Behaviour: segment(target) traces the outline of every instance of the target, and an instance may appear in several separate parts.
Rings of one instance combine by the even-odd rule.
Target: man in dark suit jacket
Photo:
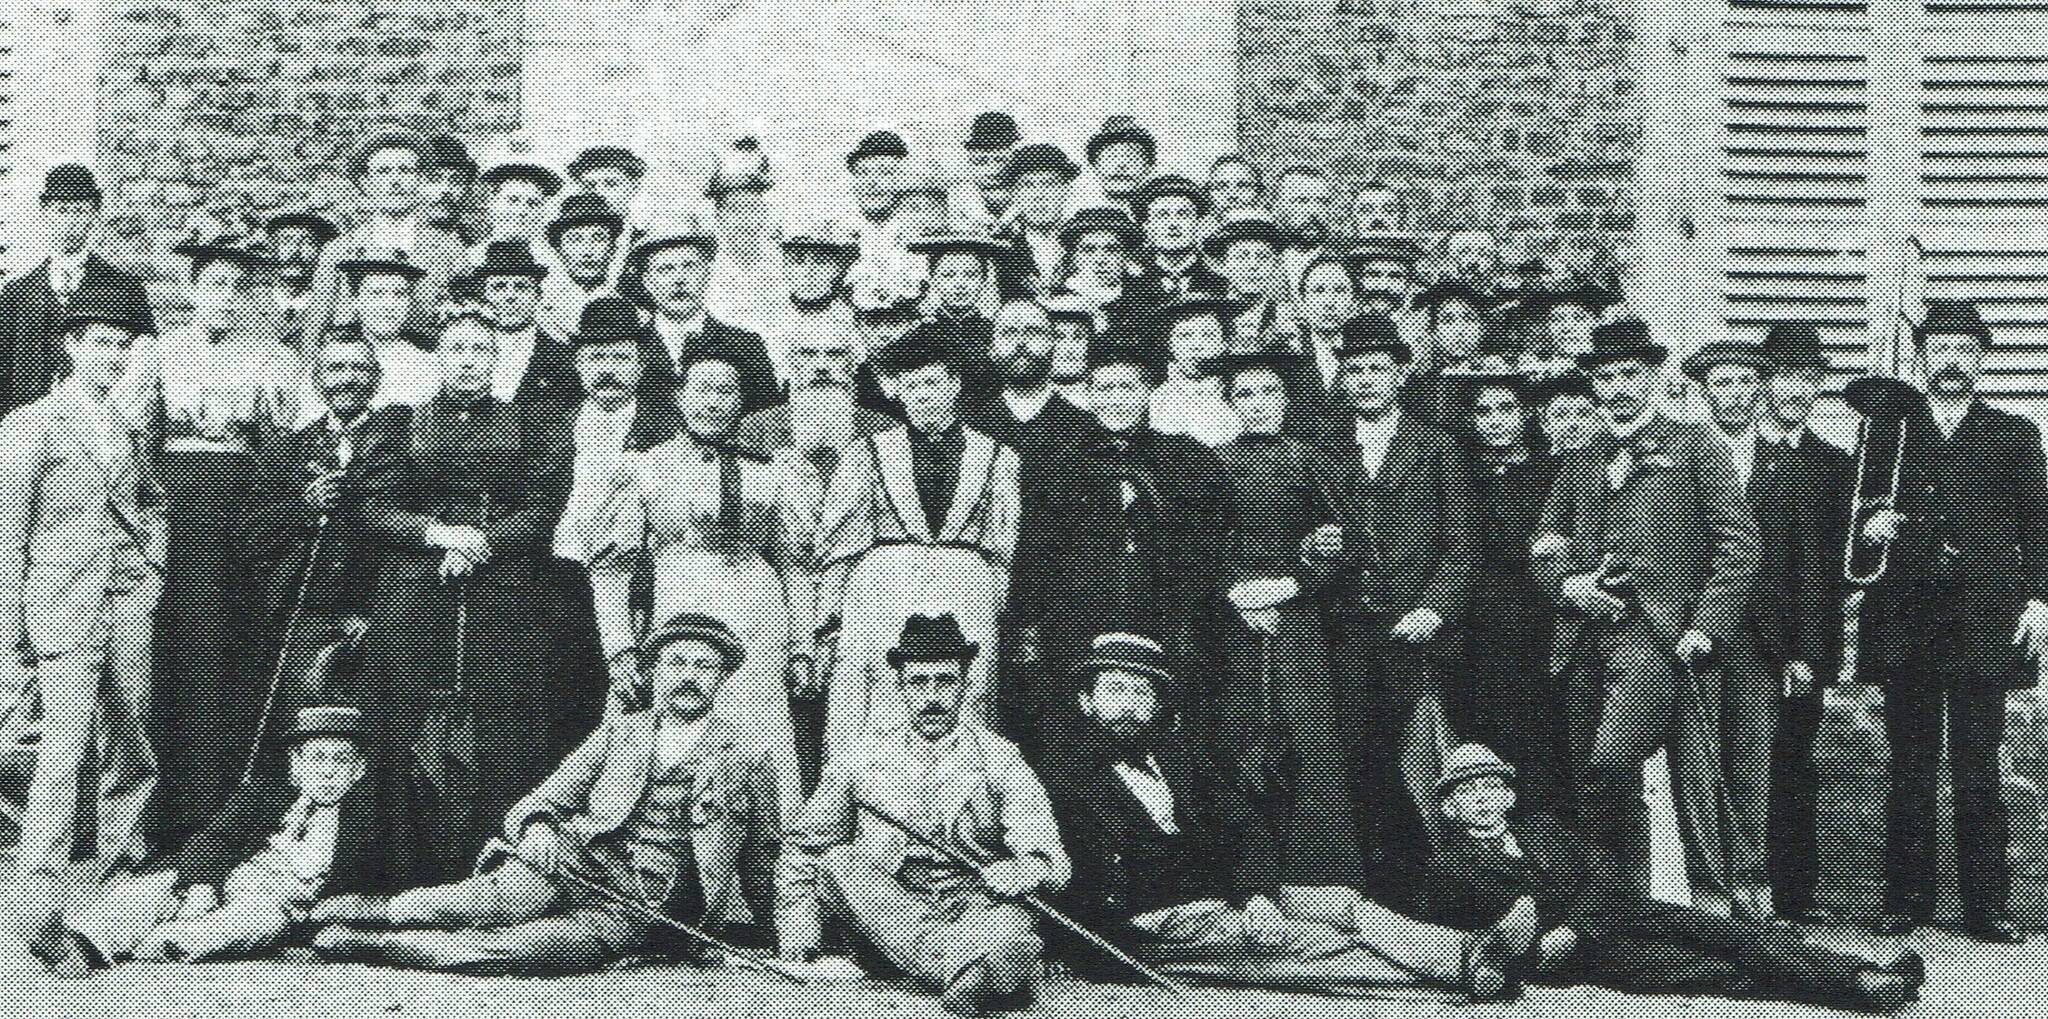
[[[2008,691],[2033,688],[2048,630],[2048,478],[2038,428],[2031,420],[1989,407],[1976,395],[1990,333],[1972,305],[1931,301],[1927,318],[1915,332],[1927,365],[1927,401],[1905,421],[1905,453],[1895,507],[1878,509],[1857,524],[1862,541],[1889,546],[1889,569],[1870,590],[1863,610],[1862,669],[1886,688],[1885,719],[1891,752],[1884,933],[1902,934],[1928,919],[1935,901],[1935,800],[1944,715],[1954,789],[1959,885],[1965,908],[1965,932],[1975,939],[2002,944],[2023,940],[2007,918],[2009,840],[1998,761]]]
[[[1354,733],[1354,791],[1368,862],[1421,862],[1429,853],[1430,788],[1438,771],[1444,734],[1440,661],[1457,643],[1447,637],[1463,620],[1479,548],[1469,462],[1451,435],[1400,410],[1398,395],[1412,362],[1412,353],[1386,316],[1363,316],[1345,325],[1339,384],[1352,413],[1347,437],[1329,440],[1343,477],[1335,494],[1338,523],[1317,528],[1304,542],[1304,588],[1321,606],[1330,642],[1332,673],[1338,679],[1338,713]]]
[[[498,399],[524,406],[538,406],[566,416],[583,397],[571,343],[541,325],[538,319],[541,285],[550,270],[537,262],[525,240],[504,240],[487,243],[482,260],[469,278],[482,297],[497,330],[500,358],[494,372],[493,393]]]
[[[88,168],[66,163],[49,171],[39,205],[53,254],[33,269],[0,287],[0,415],[49,393],[54,380],[63,374],[61,343],[65,318],[75,296],[84,288],[108,294],[143,326],[143,334],[154,334],[156,328],[145,289],[136,277],[117,269],[91,250],[92,237],[102,206],[102,194]]]
[[[1726,795],[1718,750],[1721,743],[1719,683],[1706,666],[1727,663],[1743,633],[1742,620],[1757,567],[1757,530],[1724,441],[1656,412],[1651,400],[1666,353],[1638,320],[1626,320],[1595,330],[1595,349],[1580,359],[1609,418],[1609,431],[1562,463],[1533,548],[1534,569],[1561,604],[1552,666],[1566,669],[1578,821],[1646,884],[1649,860],[1640,766],[1660,747],[1670,748],[1679,822],[1695,887],[1732,892],[1725,854]]]
[[[733,364],[739,373],[743,411],[752,412],[784,401],[786,394],[761,336],[715,319],[703,305],[717,246],[716,233],[706,224],[690,223],[636,245],[622,266],[619,291],[651,314],[645,339],[641,398],[671,404],[681,379],[679,366],[705,351]]]
[[[1008,300],[996,314],[985,358],[1000,376],[1001,389],[976,400],[963,400],[959,417],[969,426],[1018,451],[1021,461],[1053,455],[1070,444],[1096,423],[1091,415],[1056,392],[1051,382],[1055,336],[1047,308],[1034,299]]]

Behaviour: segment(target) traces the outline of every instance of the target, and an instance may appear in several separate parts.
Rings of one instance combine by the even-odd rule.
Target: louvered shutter
[[[21,185],[17,163],[15,120],[16,114],[16,71],[18,48],[15,44],[19,25],[4,7],[0,7],[0,195],[13,195]],[[19,202],[0,201],[0,266],[10,266],[10,244],[24,225],[16,219]]]

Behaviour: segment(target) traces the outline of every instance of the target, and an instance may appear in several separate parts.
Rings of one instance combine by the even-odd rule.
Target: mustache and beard
[[[1293,244],[1297,247],[1320,247],[1331,238],[1332,230],[1329,224],[1319,219],[1311,219],[1297,226],[1291,231]]]
[[[373,387],[367,382],[352,379],[327,385],[323,392],[329,406],[336,409],[351,409],[363,406],[373,394]]]
[[[1152,756],[1163,730],[1163,724],[1157,719],[1147,720],[1125,715],[1096,719],[1102,735],[1115,760],[1135,764],[1146,764]]]
[[[624,394],[627,390],[627,386],[622,376],[614,372],[598,372],[591,380],[588,387],[592,392]]]
[[[1970,376],[1957,365],[1946,365],[1929,377],[1931,387],[1953,391],[1960,391],[1968,388],[1971,383]]]
[[[1046,382],[1051,378],[1053,358],[1049,355],[1041,355],[1029,350],[1019,349],[1008,358],[1004,365],[1005,379],[1019,388],[1033,388]]]

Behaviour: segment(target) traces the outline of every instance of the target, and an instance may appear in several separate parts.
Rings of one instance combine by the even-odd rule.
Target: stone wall
[[[1244,0],[1240,5],[1240,120],[1244,149],[1271,171],[1299,162],[1326,166],[1351,186],[1381,178],[1405,192],[1412,226],[1425,233],[1481,228],[1541,254],[1567,241],[1615,247],[1635,229],[1633,162],[1642,142],[1643,114],[1631,52],[1635,39],[1635,7],[1631,0]]]
[[[177,263],[167,252],[200,215],[256,215],[305,206],[347,214],[354,192],[346,180],[346,155],[370,125],[403,124],[425,131],[452,131],[477,145],[519,127],[525,0],[111,0],[102,11],[98,163],[109,198],[108,253],[163,284]],[[159,303],[175,302],[176,286],[158,287]]]

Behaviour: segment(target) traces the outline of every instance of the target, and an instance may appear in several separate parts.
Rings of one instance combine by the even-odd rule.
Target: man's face
[[[933,363],[894,376],[899,398],[909,423],[921,430],[928,432],[952,424],[962,382],[953,368],[941,363]]]
[[[1714,366],[1705,373],[1702,388],[1715,421],[1723,428],[1732,433],[1748,428],[1756,419],[1761,382],[1757,369],[1744,365],[1727,364]]]
[[[1193,201],[1186,196],[1169,195],[1153,199],[1148,203],[1144,216],[1144,228],[1148,242],[1155,250],[1179,255],[1193,248],[1201,236],[1202,220]]]
[[[1405,261],[1388,258],[1374,258],[1362,261],[1357,267],[1356,282],[1362,305],[1368,309],[1387,312],[1403,303],[1410,293],[1410,267]]]
[[[411,316],[415,291],[414,283],[402,276],[391,274],[372,274],[364,276],[357,289],[356,308],[364,335],[374,337],[390,337],[399,332]]]
[[[54,251],[68,255],[83,251],[90,240],[100,210],[99,203],[86,200],[45,201],[41,207],[44,230]]]
[[[676,639],[665,644],[658,650],[650,672],[652,702],[656,709],[682,720],[689,721],[701,718],[711,710],[716,696],[730,672],[725,656],[718,648],[706,642],[692,639]]]
[[[1122,243],[1115,234],[1107,231],[1095,231],[1082,234],[1076,238],[1072,253],[1074,276],[1105,286],[1119,285],[1123,279],[1126,259]]]
[[[193,324],[203,330],[217,334],[237,331],[247,316],[248,302],[246,292],[247,274],[241,266],[227,260],[215,260],[206,263],[194,273],[189,296],[193,306]]]
[[[898,671],[896,685],[907,714],[918,733],[929,741],[936,741],[950,734],[958,725],[960,708],[966,688],[965,663],[957,660],[941,661],[906,661]]]
[[[623,405],[639,387],[643,372],[638,345],[630,341],[600,343],[580,343],[575,352],[576,367],[584,392],[600,406],[608,410],[614,410]]]
[[[524,179],[508,179],[499,182],[492,190],[487,207],[493,237],[504,239],[533,239],[540,235],[545,218],[546,195],[536,182]]]
[[[1500,261],[1498,247],[1490,234],[1477,230],[1454,233],[1446,241],[1446,250],[1457,277],[1477,285],[1490,284],[1498,273]]]
[[[1500,831],[1505,827],[1507,814],[1516,803],[1516,793],[1504,778],[1494,775],[1486,775],[1459,783],[1443,799],[1442,812],[1453,824],[1469,832],[1487,833]]]
[[[499,328],[509,331],[522,331],[533,324],[539,301],[539,281],[532,277],[520,275],[498,275],[485,278],[482,288],[484,301]]]
[[[1512,388],[1489,386],[1481,388],[1475,397],[1472,413],[1475,435],[1483,447],[1490,449],[1512,449],[1521,445],[1525,439],[1526,417],[1522,401]]]
[[[836,295],[851,265],[844,258],[835,253],[812,247],[784,248],[785,278],[792,301],[810,304],[822,302]]]
[[[957,310],[967,310],[977,306],[988,280],[988,266],[978,254],[962,251],[947,251],[932,258],[928,287],[935,302],[941,307]]]
[[[994,149],[967,149],[967,162],[975,182],[984,192],[1004,189],[1005,172],[1015,149],[1015,145]]]
[[[1339,382],[1354,413],[1375,418],[1393,408],[1401,387],[1406,381],[1408,367],[1401,364],[1389,353],[1380,350],[1351,355],[1343,359],[1339,375]]]
[[[1274,435],[1280,434],[1287,408],[1287,393],[1285,385],[1278,373],[1269,368],[1240,370],[1229,379],[1227,396],[1230,404],[1243,424],[1243,429],[1247,434]]]
[[[1602,422],[1597,404],[1591,399],[1579,394],[1557,396],[1548,402],[1543,410],[1542,424],[1546,439],[1553,451],[1562,453],[1587,448],[1601,429]]]
[[[854,344],[850,337],[836,329],[807,330],[798,337],[791,350],[792,378],[798,386],[813,388],[852,388],[855,370]]]
[[[1088,688],[1078,695],[1081,711],[1121,743],[1137,741],[1153,731],[1159,720],[1161,706],[1151,677],[1122,669],[1108,668],[1097,672]]]
[[[700,310],[709,279],[711,264],[707,254],[695,244],[661,249],[648,259],[644,276],[644,286],[662,314],[673,319],[686,319]]]
[[[602,167],[588,170],[577,176],[577,182],[586,192],[603,197],[611,208],[619,211],[621,215],[629,215],[640,185],[640,180],[621,169],[613,167]]]
[[[1273,213],[1284,231],[1297,242],[1306,245],[1319,245],[1332,235],[1336,212],[1331,184],[1325,177],[1301,174],[1289,174],[1280,178],[1277,184]]]
[[[1986,350],[1975,336],[1955,333],[1935,333],[1926,337],[1923,352],[1929,394],[1937,398],[1958,399],[1968,398],[1974,394],[1983,370]]]
[[[1358,311],[1354,286],[1349,274],[1342,265],[1334,262],[1322,262],[1305,274],[1301,282],[1301,300],[1304,313],[1311,327],[1318,332],[1335,332]]]
[[[1404,217],[1401,198],[1393,189],[1382,186],[1362,188],[1355,197],[1353,203],[1353,225],[1360,236],[1401,230]]]
[[[1598,323],[1598,316],[1584,304],[1565,302],[1552,305],[1547,312],[1547,327],[1552,347],[1563,356],[1572,357],[1589,352],[1592,348],[1591,334]]]
[[[1218,163],[1212,170],[1208,184],[1208,189],[1214,206],[1219,213],[1258,207],[1261,198],[1259,182],[1251,166],[1243,161],[1231,160]]]
[[[992,328],[989,352],[991,360],[1002,373],[1006,387],[1021,390],[1032,390],[1047,383],[1051,378],[1055,342],[1054,331],[1049,317],[1043,308],[1034,303],[1019,301],[1005,304],[998,312]]]
[[[690,365],[685,378],[677,391],[676,400],[691,433],[705,439],[721,439],[729,435],[738,423],[742,402],[742,394],[737,369],[728,362],[713,360],[698,360]]]
[[[1227,345],[1224,325],[1216,315],[1202,314],[1185,316],[1170,324],[1167,336],[1168,349],[1175,364],[1191,374],[1205,362],[1224,353]]]
[[[1051,366],[1052,378],[1057,383],[1068,384],[1085,382],[1088,372],[1088,359],[1093,333],[1092,323],[1064,317],[1054,321],[1052,325],[1055,336]]]
[[[853,195],[857,204],[864,214],[876,218],[887,215],[896,205],[901,185],[900,181],[902,157],[888,155],[870,155],[854,161],[849,168]]]
[[[1138,426],[1146,411],[1151,389],[1146,373],[1138,365],[1110,364],[1093,368],[1089,374],[1088,398],[1091,410],[1104,428],[1114,432],[1124,432]]]
[[[1438,349],[1458,360],[1479,354],[1485,337],[1485,323],[1478,310],[1471,304],[1462,300],[1446,300],[1438,304],[1434,316],[1433,333]]]
[[[1126,199],[1149,177],[1152,167],[1146,149],[1136,142],[1114,142],[1100,148],[1092,165],[1100,180],[1105,195],[1118,200]]]
[[[1229,244],[1224,250],[1219,270],[1229,281],[1235,294],[1250,297],[1262,297],[1271,292],[1280,264],[1277,250],[1264,242],[1257,240],[1240,240]]]
[[[405,147],[387,147],[371,153],[366,160],[364,172],[359,184],[367,202],[374,208],[390,216],[406,215],[416,210],[421,204],[424,185],[424,178],[417,153]]]
[[[1051,229],[1060,223],[1068,205],[1072,182],[1062,174],[1040,170],[1018,174],[1012,193],[1012,207],[1018,220],[1035,229],[1042,230]]]
[[[1806,425],[1823,383],[1823,376],[1820,370],[1807,368],[1791,369],[1775,369],[1764,382],[1770,412],[1779,429],[1788,432],[1795,432]]]
[[[321,736],[302,740],[292,750],[289,761],[292,786],[313,803],[320,806],[334,806],[366,774],[366,758],[354,742],[346,738]]]
[[[455,167],[429,168],[422,176],[422,208],[431,215],[444,220],[453,216],[466,202],[469,189],[474,181],[472,171]]]
[[[445,327],[435,351],[440,370],[443,390],[457,396],[477,396],[489,391],[497,353],[496,335],[493,330],[473,320],[458,320]]]
[[[1647,363],[1633,359],[1622,359],[1597,366],[1590,371],[1595,392],[1601,406],[1613,420],[1624,423],[1634,421],[1648,411],[1657,375]]]
[[[304,290],[309,284],[322,247],[317,234],[306,227],[289,226],[272,230],[269,235],[278,263],[279,280],[294,291]]]
[[[617,236],[607,225],[591,224],[569,228],[561,233],[557,248],[559,256],[571,278],[580,284],[593,285],[605,279],[616,249]]]
[[[84,324],[71,332],[65,343],[65,352],[71,363],[72,375],[93,392],[104,393],[113,387],[125,372],[135,335],[125,328],[107,323],[92,322]]]
[[[319,350],[318,379],[327,406],[342,418],[351,418],[362,411],[377,391],[381,378],[381,366],[368,344],[353,342],[329,342]]]

